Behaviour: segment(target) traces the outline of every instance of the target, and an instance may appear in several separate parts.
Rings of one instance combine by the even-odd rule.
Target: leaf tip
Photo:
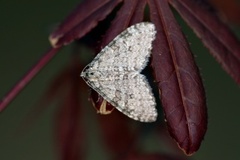
[[[57,48],[60,46],[58,45],[59,39],[64,35],[57,35],[53,33],[53,34],[50,35],[49,38],[50,43],[53,48]]]

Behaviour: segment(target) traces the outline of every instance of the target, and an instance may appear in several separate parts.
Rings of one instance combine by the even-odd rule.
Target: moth
[[[82,70],[81,76],[89,86],[105,99],[108,102],[121,112],[131,118],[138,121],[145,122],[154,122],[157,118],[157,114],[155,98],[152,92],[152,90],[145,76],[141,72],[146,66],[151,54],[152,47],[152,43],[155,38],[156,32],[154,24],[147,22],[142,22],[131,26],[122,32],[100,51],[90,64],[89,64]]]

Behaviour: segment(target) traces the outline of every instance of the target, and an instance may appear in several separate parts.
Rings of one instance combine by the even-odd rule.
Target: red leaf
[[[145,7],[146,3],[146,1],[144,0],[138,1],[140,0],[125,0],[123,5],[119,11],[116,17],[113,21],[105,36],[102,41],[102,45],[103,47],[107,45],[109,43],[119,34],[129,26],[142,21],[143,19],[143,12],[144,12],[143,8]]]
[[[162,104],[165,114],[165,116],[171,136],[176,140],[180,148],[182,148],[186,154],[192,154],[197,151],[205,134],[207,126],[207,115],[205,97],[203,86],[200,76],[187,42],[182,33],[179,26],[174,18],[166,0],[149,0],[148,2],[150,7],[151,13],[150,17],[156,26],[157,30],[157,37],[153,44],[153,49],[152,66],[154,70],[155,76],[160,92]]]
[[[209,49],[212,54],[222,66],[226,71],[239,85],[240,83],[240,44],[236,37],[233,34],[224,23],[222,23],[216,15],[208,10],[197,3],[191,0],[169,0],[173,6],[181,15],[185,20],[192,28],[199,38],[201,38],[205,46]]]
[[[97,25],[98,22],[102,20],[113,10],[116,5],[122,1],[123,0],[90,0],[86,0],[78,6],[72,14],[68,17],[66,19],[59,27],[56,31],[51,34],[49,38],[51,43],[54,47],[59,47],[63,45],[65,45],[71,42],[76,39],[78,39],[82,37],[86,34],[93,28]]]
[[[134,148],[134,143],[138,137],[136,136],[140,133],[136,132],[136,130],[131,124],[131,119],[124,115],[120,112],[116,110],[111,114],[104,116],[103,115],[99,116],[99,122],[102,133],[102,136],[103,140],[108,148],[116,157],[120,156],[124,156],[130,151]]]
[[[227,17],[227,20],[239,25],[240,25],[240,5],[238,1],[236,0],[221,1],[217,0],[209,0],[209,4],[210,3],[219,11],[221,16],[226,19]]]
[[[79,119],[81,117],[80,88],[83,88],[82,83],[79,82],[79,61],[74,61],[74,63],[72,67],[68,70],[66,78],[68,79],[68,83],[64,86],[58,86],[61,87],[65,87],[66,89],[61,96],[64,97],[60,99],[60,106],[57,119],[56,131],[57,143],[60,151],[61,157],[62,160],[78,160],[83,159],[85,152],[84,154],[83,144],[85,141],[85,133]]]

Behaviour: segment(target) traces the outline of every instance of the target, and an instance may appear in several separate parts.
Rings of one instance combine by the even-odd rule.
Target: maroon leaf
[[[74,97],[70,97],[70,95],[62,102],[62,106],[60,106],[59,111],[60,111],[58,116],[57,123],[56,133],[57,139],[58,149],[59,147],[61,158],[63,160],[81,160],[84,154],[84,150],[82,146],[83,145],[84,137],[83,131],[80,127],[79,121],[80,113],[79,109],[81,108],[76,102],[77,99]]]
[[[78,39],[82,37],[86,34],[93,28],[97,25],[98,22],[102,20],[113,10],[116,5],[122,1],[123,0],[91,0],[91,2],[88,1],[90,0],[86,0],[85,3],[80,4],[70,16],[66,18],[66,20],[61,24],[57,30],[50,35],[50,41],[54,48],[55,47],[59,47],[63,45],[65,45],[73,41],[73,40]]]
[[[240,7],[239,2],[235,0],[221,1],[221,2],[218,0],[209,0],[209,4],[210,2],[214,7],[224,19],[225,21],[227,17],[227,21],[230,22],[228,21],[235,23],[233,24],[237,24],[240,25],[240,9],[239,9]]]
[[[150,7],[151,13],[150,17],[156,26],[157,30],[157,37],[153,44],[153,51],[152,66],[154,70],[155,76],[160,92],[162,104],[165,114],[165,116],[171,136],[176,140],[180,148],[182,148],[186,154],[190,155],[197,151],[205,134],[207,126],[207,115],[205,98],[205,94],[200,76],[187,42],[171,12],[166,0],[149,0],[148,2]]]
[[[103,6],[111,0],[85,0],[77,6],[75,10],[67,17],[65,19],[51,35],[51,38],[58,38],[63,35],[70,31],[70,30],[80,23],[85,19],[92,14],[97,10]]]
[[[56,132],[57,143],[60,151],[61,157],[62,160],[78,160],[83,159],[85,153],[84,152],[83,145],[85,137],[84,136],[84,131],[79,120],[79,117],[81,117],[80,93],[80,88],[83,88],[82,83],[79,82],[79,76],[80,72],[79,67],[79,63],[78,61],[74,61],[73,65],[70,69],[66,70],[68,71],[66,77],[63,78],[68,79],[68,83],[67,84],[63,86],[58,86],[65,89],[64,93],[62,90],[61,98],[62,97],[59,102],[60,106],[57,119]]]
[[[197,3],[191,0],[169,0],[173,6],[181,15],[185,20],[193,29],[197,36],[201,38],[205,46],[209,49],[212,54],[222,66],[226,71],[227,73],[231,75],[234,80],[240,85],[240,44],[236,37],[233,34],[224,23],[222,23],[216,15],[205,7],[203,7]]]
[[[106,116],[99,116],[99,123],[101,128],[103,140],[109,150],[117,157],[120,155],[121,157],[126,155],[128,152],[134,148],[134,143],[137,138],[137,134],[138,136],[139,134],[136,130],[131,124],[132,120],[127,117],[120,112],[116,110],[110,114]]]
[[[102,47],[106,46],[109,43],[119,34],[125,29],[129,26],[139,22],[143,20],[143,14],[144,10],[143,10],[146,4],[146,1],[144,0],[138,1],[140,0],[134,0],[128,1],[130,0],[125,0],[123,5],[119,11],[116,17],[113,21],[105,36],[102,41]]]

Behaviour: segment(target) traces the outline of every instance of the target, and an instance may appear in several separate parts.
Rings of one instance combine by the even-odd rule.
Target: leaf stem
[[[61,48],[51,48],[45,53],[33,67],[22,77],[8,93],[4,96],[0,102],[0,112],[2,112],[13,99],[21,92],[24,88],[34,77],[50,60],[54,57],[59,50]]]

